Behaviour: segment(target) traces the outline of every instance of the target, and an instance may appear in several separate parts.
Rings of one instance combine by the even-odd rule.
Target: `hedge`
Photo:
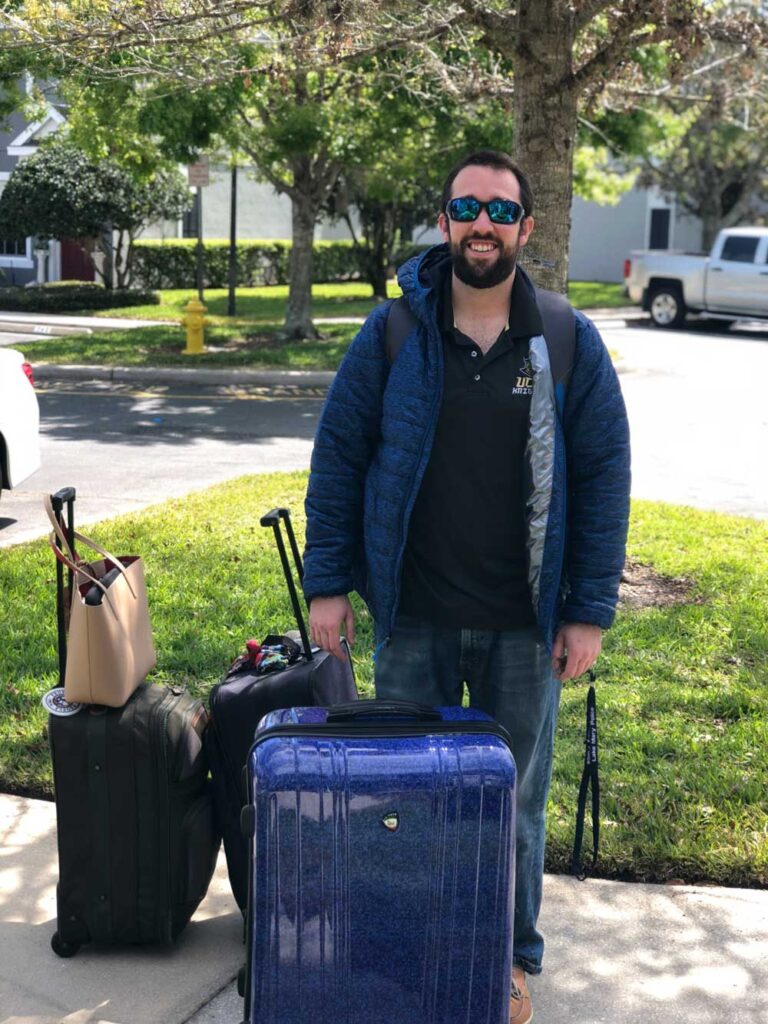
[[[95,310],[122,307],[153,305],[159,304],[160,298],[155,292],[132,289],[118,289],[108,290],[97,284],[85,282],[55,282],[40,286],[0,288],[0,309],[7,311],[18,311],[44,313],[60,313],[84,310]]]
[[[191,288],[196,286],[197,244],[195,239],[176,239],[170,241],[142,240],[134,243],[131,263],[132,279],[136,284],[153,289]],[[238,269],[237,286],[251,286],[287,284],[289,279],[290,240],[248,240],[237,243]],[[313,281],[317,283],[358,279],[360,275],[351,241],[319,241],[314,244]],[[204,245],[204,285],[208,288],[224,288],[228,283],[229,242],[222,240],[205,240]]]

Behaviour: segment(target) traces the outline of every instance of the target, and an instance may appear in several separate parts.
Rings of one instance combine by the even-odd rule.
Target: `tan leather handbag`
[[[121,707],[156,664],[142,559],[135,555],[115,557],[81,533],[75,532],[74,537],[81,544],[92,549],[103,557],[89,562],[77,557],[55,517],[50,500],[47,496],[44,504],[55,528],[48,540],[57,557],[75,573],[71,601],[64,687],[66,701]],[[61,545],[55,544],[57,535]]]

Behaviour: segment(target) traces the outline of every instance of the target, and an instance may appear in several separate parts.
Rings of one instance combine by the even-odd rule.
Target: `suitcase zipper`
[[[430,735],[468,734],[493,736],[501,740],[512,750],[512,741],[506,729],[496,722],[452,721],[421,723],[406,723],[383,720],[349,724],[336,724],[328,726],[321,723],[282,723],[265,729],[255,736],[251,751],[266,740],[277,737],[313,737],[321,739],[390,738],[424,737]]]

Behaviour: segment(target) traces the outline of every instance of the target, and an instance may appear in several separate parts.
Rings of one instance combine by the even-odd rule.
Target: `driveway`
[[[633,496],[760,518],[768,518],[768,403],[765,396],[768,379],[768,330],[749,328],[717,334],[701,325],[684,332],[661,331],[637,326],[603,331],[605,342],[617,356],[621,382],[630,418],[633,456]]]

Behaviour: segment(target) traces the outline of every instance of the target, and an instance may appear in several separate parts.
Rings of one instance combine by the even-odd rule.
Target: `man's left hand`
[[[552,651],[552,664],[555,675],[562,681],[576,678],[590,669],[595,662],[601,650],[602,630],[599,626],[582,623],[568,623],[561,627],[555,638]]]

